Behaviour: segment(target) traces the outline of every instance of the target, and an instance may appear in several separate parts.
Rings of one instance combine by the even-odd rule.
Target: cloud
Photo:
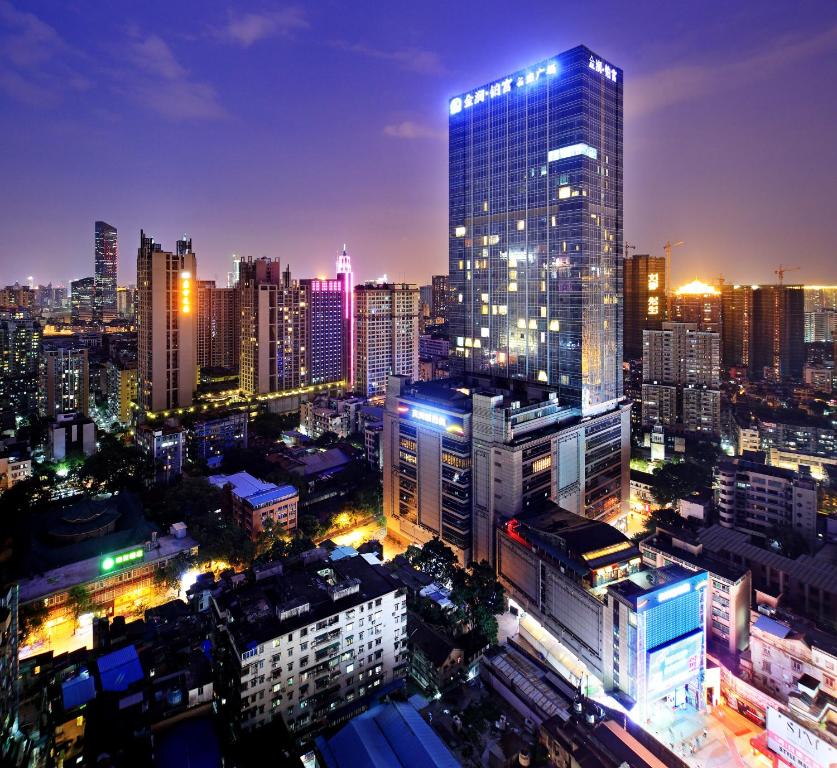
[[[225,118],[227,114],[220,102],[215,88],[210,84],[193,79],[187,69],[183,67],[168,44],[156,34],[134,39],[128,46],[126,60],[133,65],[133,70],[121,76],[125,85],[141,102],[165,118],[177,122],[187,120],[212,120]]]
[[[625,100],[625,114],[628,119],[646,116],[671,105],[695,99],[724,87],[733,88],[767,77],[774,72],[797,61],[810,58],[819,53],[834,49],[837,44],[837,23],[820,34],[802,39],[784,38],[766,49],[752,53],[738,60],[708,64],[689,64],[667,68],[627,81]]]
[[[350,43],[343,41],[339,41],[332,44],[335,48],[371,58],[395,62],[404,69],[422,74],[440,75],[445,73],[446,69],[439,56],[435,52],[424,49],[412,47],[388,50],[374,48],[361,43]]]
[[[222,29],[214,31],[215,36],[226,41],[246,48],[261,40],[273,37],[289,36],[295,31],[306,29],[310,26],[302,9],[297,7],[289,7],[278,11],[258,13],[246,13],[238,16],[230,14],[227,24]]]
[[[443,130],[439,130],[423,124],[408,120],[386,125],[383,130],[384,135],[394,138],[410,140],[424,139],[437,140],[441,141],[447,139],[447,133]]]

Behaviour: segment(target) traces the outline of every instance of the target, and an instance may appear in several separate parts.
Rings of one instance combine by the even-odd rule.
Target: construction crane
[[[780,264],[776,270],[774,270],[774,274],[778,277],[779,285],[782,285],[783,283],[784,276],[786,272],[797,271],[801,269],[800,267],[787,267],[781,264]]]
[[[667,240],[664,246],[664,250],[666,257],[666,265],[665,288],[667,298],[670,294],[671,266],[671,253],[673,248],[682,246],[685,244],[683,240],[672,243],[670,240]]]

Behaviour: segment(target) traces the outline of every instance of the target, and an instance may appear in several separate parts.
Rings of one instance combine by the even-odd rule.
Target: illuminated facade
[[[414,286],[406,284],[367,283],[356,287],[354,292],[356,345],[355,352],[355,391],[365,397],[385,395],[387,385],[387,378],[390,374],[403,375],[418,380],[419,364],[419,290]]]
[[[238,370],[240,354],[241,321],[240,304],[240,291],[236,288],[217,288],[214,281],[196,281],[197,365],[199,370],[203,368],[222,368],[233,371]]]
[[[623,224],[622,201],[622,71],[580,46],[449,101],[449,276],[455,299],[449,316],[454,370],[542,382],[555,388],[563,404],[580,406],[585,415],[613,406],[622,396],[622,276]]]
[[[722,324],[722,308],[721,293],[712,286],[696,280],[675,290],[669,298],[669,308],[668,319],[673,322],[692,323],[696,325],[698,330],[720,333]]]
[[[70,282],[70,302],[72,322],[77,324],[82,323],[90,323],[94,318],[95,296],[95,277],[84,277]]]
[[[240,384],[242,391],[251,395],[272,393],[279,390],[277,361],[280,345],[277,330],[279,311],[279,293],[282,281],[279,259],[258,258],[238,261],[238,285],[240,292],[241,324],[240,357]]]
[[[34,414],[38,407],[38,375],[41,356],[43,333],[41,324],[24,313],[2,312],[0,316],[0,412],[4,424],[10,420],[13,427],[15,417]]]
[[[94,285],[95,289],[94,302],[94,315],[97,320],[104,321],[114,318],[117,313],[117,277],[118,255],[117,229],[103,221],[95,221],[95,230]]]
[[[663,699],[667,707],[685,705],[701,710],[705,707],[703,685],[706,663],[705,617],[707,608],[706,596],[708,577],[706,571],[692,572],[676,564],[651,571],[643,571],[608,587],[604,612],[603,681],[606,690],[619,690],[636,704],[631,713],[635,721],[640,722],[653,715],[653,705]]]
[[[635,360],[643,357],[642,338],[643,330],[659,330],[665,317],[666,305],[665,287],[666,283],[666,260],[664,256],[653,256],[646,254],[636,254],[626,258],[624,264],[624,335],[623,356],[624,360]]]
[[[51,419],[62,413],[79,413],[87,417],[89,409],[89,369],[87,349],[59,349],[44,351],[42,364],[41,413]]]
[[[197,382],[197,337],[195,284],[196,276],[196,257],[189,240],[178,240],[176,253],[163,251],[161,245],[142,232],[137,257],[137,282],[138,404],[142,412],[155,412],[191,406]]]
[[[301,287],[304,291],[307,308],[305,317],[307,325],[306,335],[307,345],[305,357],[307,373],[304,383],[313,385],[344,380],[346,371],[345,356],[348,350],[344,340],[344,335],[347,329],[345,321],[346,303],[346,285],[339,275],[337,279],[304,279],[299,281]]]
[[[390,534],[408,542],[421,543],[437,535],[454,549],[461,558],[495,563],[495,526],[550,498],[569,511],[587,517],[614,523],[628,511],[629,446],[624,437],[629,433],[629,404],[592,418],[582,419],[578,408],[562,406],[552,388],[517,382],[509,389],[510,380],[485,377],[463,377],[427,382],[410,382],[405,376],[389,378],[383,436],[384,509]]]
[[[344,370],[341,379],[347,382],[347,390],[354,391],[355,368],[354,364],[355,344],[355,307],[354,280],[350,258],[345,243],[342,252],[337,256],[336,269],[337,280],[341,283],[343,298],[343,362]]]

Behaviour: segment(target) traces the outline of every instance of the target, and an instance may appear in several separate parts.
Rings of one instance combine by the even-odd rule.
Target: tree
[[[265,439],[278,439],[284,431],[296,429],[299,427],[299,415],[298,411],[285,414],[277,414],[266,411],[258,415],[250,421],[249,428],[250,433],[258,437]]]
[[[41,630],[49,614],[49,609],[43,600],[37,600],[20,607],[18,617],[19,640],[22,645],[30,636],[35,635]]]
[[[166,527],[176,522],[183,521],[189,525],[192,518],[204,516],[221,508],[222,502],[222,491],[203,477],[184,477],[171,486],[154,488],[147,493],[145,501],[151,517],[162,526]]]
[[[159,588],[169,592],[174,592],[180,588],[181,576],[194,565],[194,559],[189,555],[185,553],[181,554],[167,562],[165,566],[155,569],[153,576],[154,583]]]
[[[325,431],[314,440],[314,445],[321,448],[326,448],[334,446],[340,439],[339,435],[331,431]]]
[[[92,599],[87,589],[83,585],[78,585],[71,588],[68,593],[67,605],[73,620],[74,631],[78,629],[79,620],[81,616],[92,611],[93,607]]]
[[[190,535],[199,543],[199,558],[202,562],[217,561],[238,565],[249,566],[256,553],[256,548],[245,532],[222,514],[216,511],[207,511],[190,517],[188,523]]]
[[[138,490],[142,489],[145,480],[150,476],[151,464],[136,446],[128,446],[111,435],[103,435],[100,441],[99,450],[86,460],[80,472],[80,479],[89,484],[92,493],[113,492],[127,489]]]
[[[299,516],[297,523],[297,529],[300,534],[312,538],[318,536],[321,531],[320,523],[314,515],[308,514],[303,514]]]
[[[505,590],[496,579],[494,570],[485,560],[480,563],[472,563],[470,570],[456,568],[453,577],[453,588],[451,599],[462,608],[467,623],[482,635],[492,644],[497,643],[498,624],[496,616],[505,612]]]
[[[436,581],[446,585],[451,583],[457,564],[456,557],[453,551],[438,538],[435,537],[419,548],[412,545],[407,548],[406,555],[411,565],[430,576]]]
[[[680,463],[669,463],[657,469],[653,476],[652,485],[652,494],[657,502],[664,505],[669,505],[687,496],[700,489],[711,485],[711,470],[694,463],[688,461]]]
[[[233,474],[241,471],[245,471],[259,478],[266,478],[276,470],[276,465],[267,460],[263,452],[248,448],[230,448],[223,453],[222,470],[224,474]]]
[[[675,531],[680,530],[687,526],[687,522],[676,510],[669,508],[660,508],[652,511],[646,518],[643,530],[637,533],[633,537],[633,541],[638,542],[655,533],[658,527],[671,531]]]

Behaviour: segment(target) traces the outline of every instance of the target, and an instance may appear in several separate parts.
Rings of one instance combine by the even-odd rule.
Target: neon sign
[[[615,83],[617,80],[617,69],[599,59],[594,58],[591,54],[588,65],[588,68],[601,74],[607,79],[608,79]]]
[[[447,420],[443,415],[416,408],[412,408],[411,413],[412,418],[432,424],[436,426],[447,427]]]
[[[464,96],[451,99],[449,106],[450,114],[455,115],[463,110],[485,102],[486,98],[491,99],[510,93],[514,87],[519,88],[536,83],[543,76],[555,76],[558,72],[558,66],[556,62],[548,62],[522,74],[515,77],[510,76],[491,85],[487,88],[481,88]]]
[[[107,573],[117,568],[134,562],[144,558],[144,551],[141,547],[136,549],[114,555],[108,555],[103,558],[100,563],[100,572]]]
[[[663,602],[687,593],[691,590],[691,582],[684,582],[660,593],[657,597],[658,602]]]

